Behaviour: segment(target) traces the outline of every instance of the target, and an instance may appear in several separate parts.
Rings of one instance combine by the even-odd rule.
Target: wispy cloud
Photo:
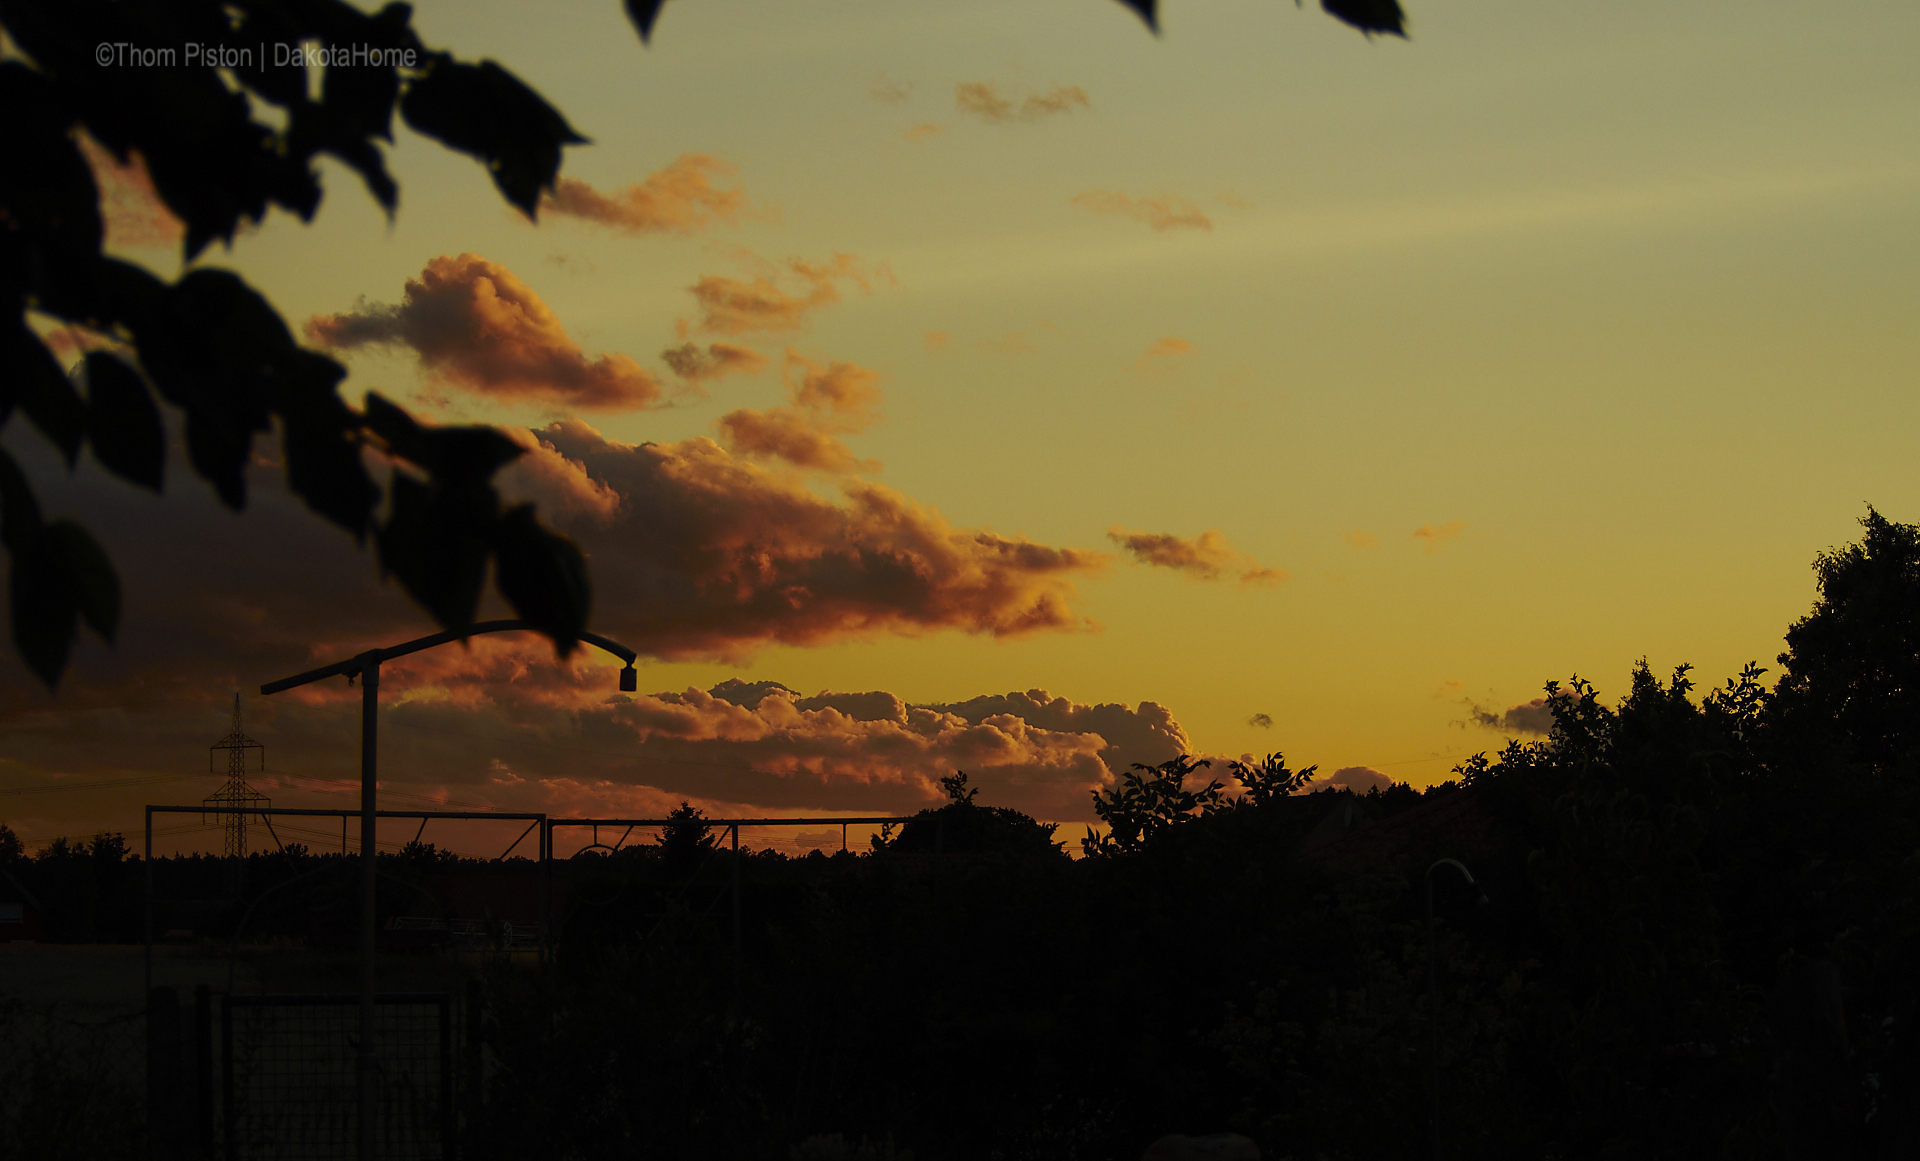
[[[946,126],[940,124],[923,122],[916,124],[903,132],[902,137],[908,141],[921,141],[933,138],[946,131]]]
[[[1003,95],[996,82],[963,82],[956,86],[956,107],[959,112],[996,124],[1030,122],[1090,107],[1089,97],[1080,86],[1056,85],[1043,92],[1030,91],[1017,96]]]
[[[663,351],[661,357],[678,376],[690,383],[699,383],[737,374],[752,374],[763,370],[769,362],[765,356],[751,348],[736,344],[721,342],[710,343],[704,351],[695,343],[689,342]]]
[[[906,103],[910,100],[912,91],[915,86],[914,82],[898,80],[889,77],[884,73],[877,75],[868,93],[870,99],[887,104],[898,105]]]
[[[371,345],[408,348],[437,380],[494,398],[604,411],[629,410],[657,405],[664,393],[654,376],[628,355],[615,353],[590,358],[567,334],[556,315],[535,292],[508,269],[472,253],[434,258],[417,278],[407,280],[399,305],[363,302],[350,312],[312,316],[304,326],[308,340],[340,352]]]
[[[1360,549],[1372,548],[1377,545],[1379,538],[1374,534],[1363,530],[1355,529],[1341,532],[1342,537],[1346,544],[1353,548]]]
[[[606,225],[627,233],[691,233],[710,224],[737,217],[747,205],[741,190],[715,188],[711,178],[732,176],[735,167],[705,154],[685,154],[643,181],[606,195],[580,179],[561,178],[553,192],[542,199],[542,208],[551,213]]]
[[[867,267],[851,254],[836,254],[829,260],[792,259],[777,265],[756,262],[763,271],[747,280],[707,274],[689,288],[702,314],[697,322],[680,321],[679,327],[683,336],[696,331],[731,335],[798,331],[810,312],[839,301],[841,284],[851,284],[870,292],[877,281],[892,281],[891,271]],[[782,288],[776,278],[799,284],[794,293]]]
[[[1438,524],[1426,524],[1419,527],[1411,534],[1411,538],[1422,543],[1423,551],[1430,553],[1438,552],[1449,542],[1459,538],[1463,533],[1466,526],[1465,522],[1456,520]]]
[[[1122,192],[1095,190],[1078,194],[1070,199],[1071,204],[1094,213],[1124,216],[1143,222],[1154,230],[1162,232],[1184,228],[1212,231],[1214,222],[1196,205],[1182,196],[1164,193],[1136,199]]]
[[[1278,585],[1290,578],[1285,570],[1260,565],[1234,548],[1218,529],[1209,529],[1191,539],[1165,533],[1132,532],[1117,524],[1108,530],[1108,538],[1138,562],[1181,572],[1200,580],[1215,581],[1232,572],[1243,585]]]

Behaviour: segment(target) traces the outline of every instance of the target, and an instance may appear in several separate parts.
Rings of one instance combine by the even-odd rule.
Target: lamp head
[[[637,690],[637,672],[634,666],[628,665],[621,670],[619,678],[619,689],[624,692],[633,692]]]

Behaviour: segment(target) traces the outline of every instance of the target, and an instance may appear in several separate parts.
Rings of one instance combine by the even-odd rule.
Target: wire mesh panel
[[[60,1004],[35,1004],[0,999],[0,1157],[39,1157],[69,1155],[131,1155],[139,1150],[144,1123],[145,1044],[144,1012],[135,1011],[104,1019],[90,1012],[83,1016]]]
[[[332,1161],[356,1156],[358,1115],[357,1057],[359,1037],[358,998],[352,995],[228,996],[221,1016],[223,1133],[228,1161]],[[451,996],[427,993],[378,996],[375,1009],[375,1144],[378,1158],[452,1161],[455,1124],[454,1083],[454,1024]]]

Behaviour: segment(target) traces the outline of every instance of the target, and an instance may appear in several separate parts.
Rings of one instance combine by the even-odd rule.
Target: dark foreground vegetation
[[[1711,693],[1638,666],[1623,697],[1605,700],[1584,680],[1548,687],[1552,734],[1461,765],[1454,780],[1426,791],[1310,792],[1279,756],[1222,771],[1183,760],[1134,775],[1099,802],[1104,825],[1072,861],[1047,825],[978,803],[961,776],[946,780],[951,801],[861,854],[742,857],[737,981],[728,855],[692,811],[657,844],[572,859],[556,956],[549,970],[499,968],[487,979],[489,1087],[465,1137],[471,1157],[700,1157],[1130,1158],[1163,1133],[1245,1132],[1273,1159],[1426,1157],[1430,1003],[1439,1013],[1441,1134],[1452,1158],[1907,1158],[1920,1156],[1920,624],[1920,530],[1869,514],[1864,541],[1818,559],[1819,601],[1790,631],[1777,685],[1757,666]],[[133,867],[99,845],[8,862],[16,876],[53,891],[56,867]],[[1438,857],[1463,859],[1479,881],[1434,875],[1438,995],[1428,994],[1425,874]],[[424,883],[448,858],[421,847],[389,861],[393,878]]]

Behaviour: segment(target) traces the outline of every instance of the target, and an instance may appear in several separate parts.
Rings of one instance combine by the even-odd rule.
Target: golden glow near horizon
[[[836,504],[841,480],[871,480],[965,528],[1109,557],[1063,576],[1075,591],[1060,627],[996,639],[931,620],[642,666],[643,692],[771,679],[799,691],[887,691],[914,705],[1041,689],[1079,704],[1158,702],[1203,754],[1285,752],[1295,765],[1366,766],[1420,785],[1512,735],[1480,725],[1575,672],[1617,696],[1637,659],[1716,685],[1753,658],[1772,667],[1784,628],[1811,605],[1813,553],[1851,539],[1868,502],[1895,520],[1920,520],[1916,314],[1920,296],[1918,12],[1898,6],[1410,3],[1412,40],[1370,39],[1290,3],[1168,3],[1158,39],[1113,2],[784,4],[675,0],[643,50],[613,0],[551,6],[421,3],[415,25],[429,44],[500,61],[552,101],[593,144],[567,152],[574,199],[533,227],[506,208],[475,163],[398,130],[391,163],[403,195],[391,225],[340,166],[312,226],[278,216],[203,262],[237,268],[296,326],[319,315],[406,339],[390,312],[436,261],[471,254],[510,274],[550,318],[506,297],[486,325],[577,344],[574,364],[460,370],[461,350],[377,343],[340,347],[351,397],[376,388],[437,419],[540,427],[572,415],[618,443],[800,438],[844,466],[792,485]],[[4,783],[189,767],[228,690],[281,675],[233,671],[167,720],[166,741],[101,750],[79,719],[147,730],[163,715],[154,689],[114,692],[112,654],[89,644],[71,689],[50,701],[13,665]],[[109,810],[53,794],[0,802],[24,834],[128,822],[128,794]],[[892,799],[826,791],[775,802],[742,787],[704,800],[786,810],[922,805],[921,788]],[[622,399],[657,389],[656,407],[585,410],[524,387],[528,376],[565,373]],[[1085,786],[1039,795],[1018,780],[982,795],[1053,817],[1085,817]],[[395,778],[443,786],[446,755],[390,733]],[[1148,563],[1108,535],[1110,529],[1183,537],[1194,560]],[[837,362],[876,373],[858,404],[805,387]],[[314,729],[314,773],[350,777],[350,741]],[[601,608],[616,607],[629,578],[597,551]],[[692,384],[661,355],[690,341],[709,363]],[[139,545],[104,536],[137,586]],[[646,801],[704,796],[683,778]],[[712,343],[756,351],[720,369]],[[164,252],[126,251],[170,273]],[[754,428],[718,425],[744,408]]]

